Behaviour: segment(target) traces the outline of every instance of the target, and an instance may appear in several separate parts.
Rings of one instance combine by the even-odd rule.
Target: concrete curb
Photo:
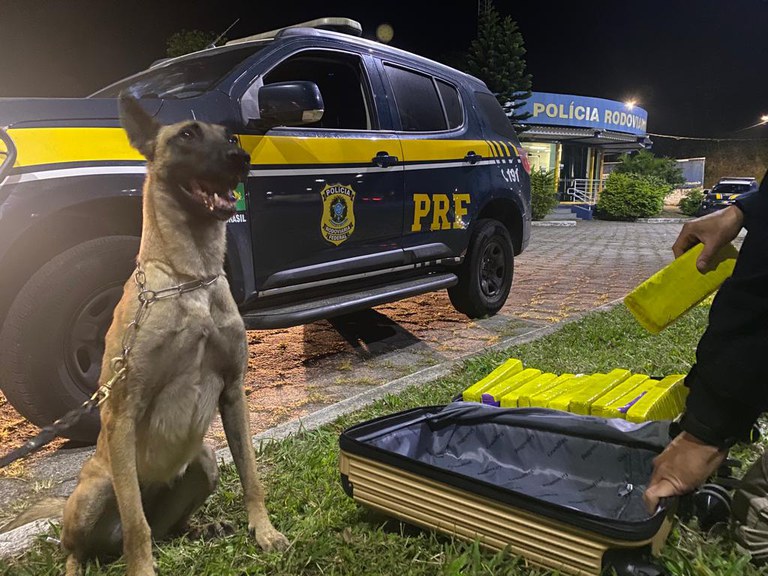
[[[52,523],[52,519],[41,519],[26,524],[8,532],[0,534],[0,559],[5,558],[9,558],[20,555],[33,545],[38,536],[48,531]]]
[[[660,223],[658,224],[669,223],[683,223],[692,220],[692,218],[686,218],[680,217],[682,218],[638,218],[635,222],[642,223],[649,223],[653,224]]]
[[[351,397],[319,410],[305,417],[292,420],[252,436],[252,445],[257,448],[261,447],[264,443],[278,441],[302,431],[310,431],[332,422],[340,417],[356,411],[389,394],[394,394],[413,386],[426,383],[449,374],[467,360],[488,352],[502,350],[517,345],[524,344],[554,333],[570,323],[576,322],[595,312],[607,311],[621,303],[623,299],[619,299],[551,325],[541,327],[519,336],[511,337],[486,348],[481,351],[469,353],[453,360],[427,368]],[[48,531],[54,519],[40,519],[0,535],[0,558],[8,558],[20,555],[33,545],[38,536]],[[232,463],[232,455],[228,448],[217,450],[216,455],[221,464]]]
[[[550,221],[535,221],[531,222],[531,226],[536,227],[575,227],[577,224],[576,220],[554,220]]]

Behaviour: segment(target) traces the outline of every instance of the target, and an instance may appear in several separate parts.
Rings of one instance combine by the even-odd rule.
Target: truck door
[[[401,144],[394,133],[381,131],[365,57],[354,53],[313,48],[292,55],[274,67],[254,84],[254,90],[262,84],[300,80],[316,82],[323,97],[325,112],[318,122],[300,127],[271,129],[265,136],[245,137],[243,145],[251,152],[253,167],[247,186],[248,209],[253,244],[257,290],[268,290],[338,277],[402,264],[401,233],[403,225],[403,173]]]
[[[405,178],[405,210],[403,224],[403,245],[406,250],[410,247],[430,245],[432,257],[447,257],[459,255],[468,243],[468,227],[477,211],[477,195],[488,187],[488,160],[490,156],[489,144],[483,139],[476,121],[470,119],[471,110],[465,105],[458,86],[446,80],[421,73],[400,65],[383,62],[383,70],[396,105],[400,128],[399,133],[406,165]]]

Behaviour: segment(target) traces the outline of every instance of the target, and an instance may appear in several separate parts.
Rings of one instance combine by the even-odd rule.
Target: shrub
[[[604,189],[600,195],[597,207],[599,218],[611,220],[631,220],[655,216],[662,211],[664,198],[672,191],[669,184],[659,178],[631,173],[614,173],[609,175]]]
[[[678,205],[682,213],[689,216],[696,216],[697,213],[704,198],[704,194],[702,190],[697,188],[695,188],[686,192],[683,198],[679,201]]]
[[[656,157],[651,151],[643,150],[635,154],[625,154],[621,156],[619,164],[615,167],[614,172],[623,173],[623,174],[630,173],[656,177],[666,182],[672,188],[680,188],[685,182],[685,178],[683,177],[682,170],[674,160],[666,157]]]
[[[533,220],[541,220],[554,208],[557,203],[554,181],[554,171],[548,171],[543,169],[539,169],[531,172],[531,208]]]

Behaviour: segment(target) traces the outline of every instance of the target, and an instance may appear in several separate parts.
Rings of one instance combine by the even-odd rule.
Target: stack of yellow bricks
[[[531,368],[525,368],[519,359],[509,359],[487,376],[465,390],[462,395],[464,401],[480,402],[503,407],[543,407],[581,414],[612,418],[622,418],[632,422],[642,422],[650,420],[673,420],[682,413],[688,389],[684,385],[684,375],[673,375],[658,379],[621,369],[588,375],[567,373],[558,375]]]

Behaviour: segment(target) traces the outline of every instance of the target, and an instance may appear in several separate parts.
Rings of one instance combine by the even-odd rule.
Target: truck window
[[[464,123],[463,114],[463,109],[457,89],[451,85],[443,81],[438,79],[437,82],[438,89],[444,106],[448,123],[448,127],[452,129],[460,127]]]
[[[736,194],[745,193],[757,189],[756,187],[746,183],[742,184],[730,183],[718,183],[712,188],[711,192],[715,193]]]
[[[207,50],[162,64],[148,70],[115,83],[91,95],[94,98],[116,98],[123,90],[138,98],[187,98],[201,95],[212,88],[242,62],[262,49],[266,45],[262,43],[243,47]]]
[[[517,141],[517,135],[509,119],[506,115],[495,97],[491,93],[476,92],[476,97],[482,117],[489,128],[498,135],[513,141]]]
[[[434,82],[431,77],[386,64],[384,66],[391,86],[394,93],[402,130],[407,131],[443,131],[447,129],[447,123]]]
[[[278,82],[297,81],[311,81],[317,84],[323,99],[324,113],[321,121],[311,124],[306,124],[301,127],[349,130],[373,130],[378,128],[371,110],[368,84],[361,59],[355,55],[326,51],[307,51],[287,59],[264,76],[264,85]]]

